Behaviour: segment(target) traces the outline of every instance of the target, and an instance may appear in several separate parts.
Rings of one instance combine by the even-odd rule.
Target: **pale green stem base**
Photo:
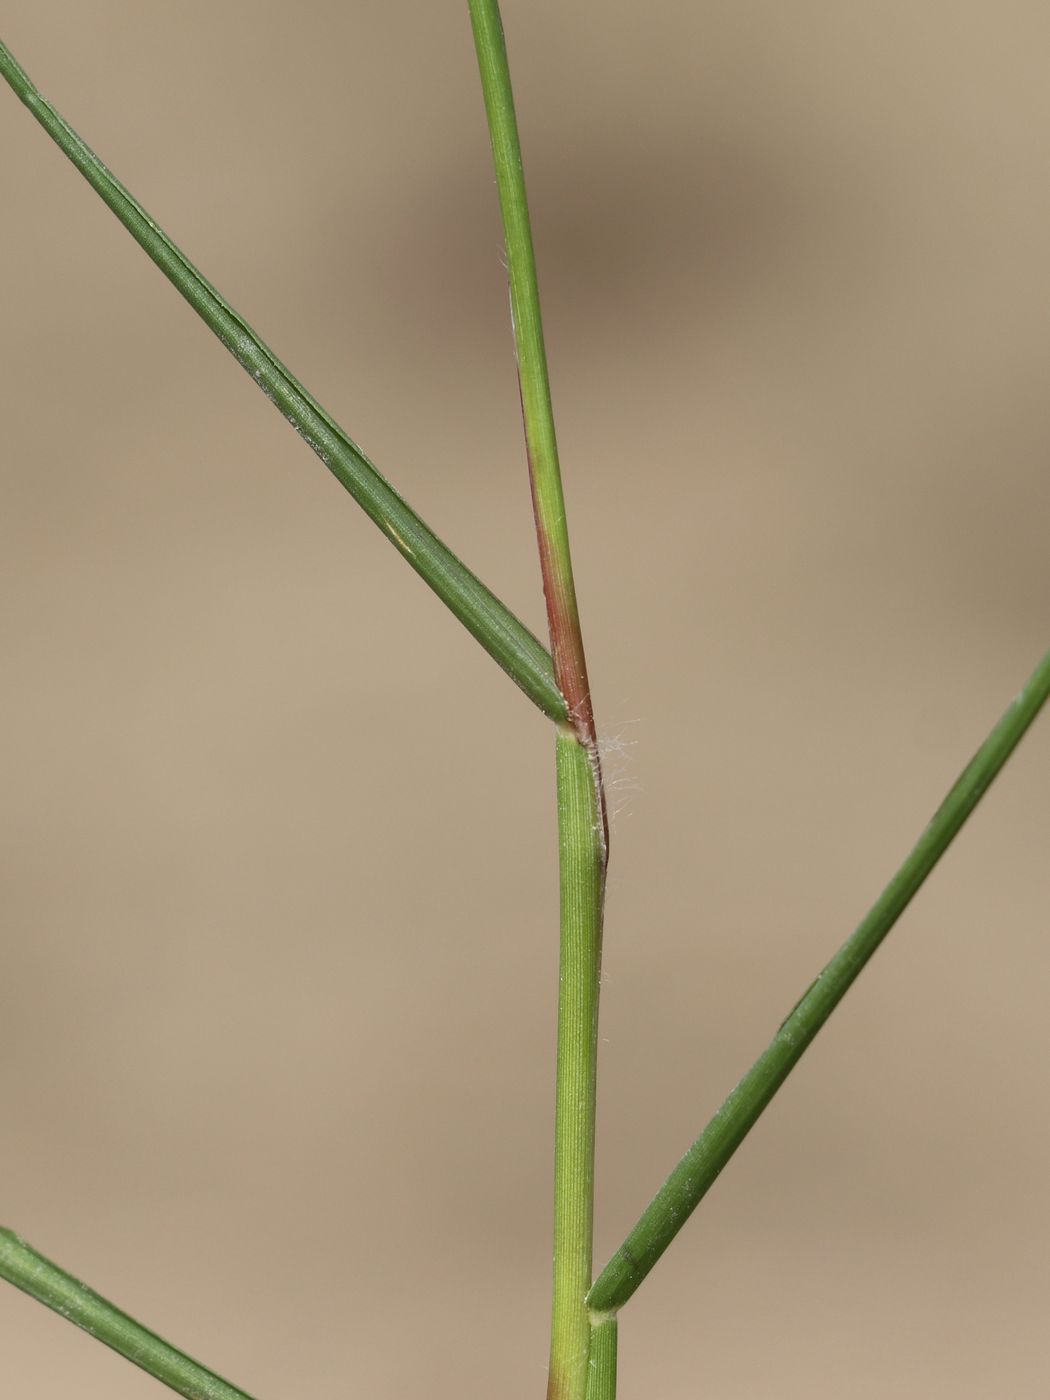
[[[548,1400],[586,1400],[592,1322],[585,1301],[591,1282],[597,1025],[604,881],[604,844],[595,771],[589,752],[570,729],[561,729],[557,739],[557,774],[561,899],[561,939],[555,1163],[554,1291]]]
[[[200,1365],[120,1311],[111,1303],[43,1257],[11,1231],[0,1228],[0,1276],[105,1344],[188,1400],[252,1400],[244,1392]]]

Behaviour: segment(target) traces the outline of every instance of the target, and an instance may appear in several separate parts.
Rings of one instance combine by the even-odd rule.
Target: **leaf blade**
[[[104,1344],[188,1400],[253,1400],[248,1394],[167,1343],[88,1287],[47,1259],[9,1229],[0,1229],[0,1276]]]
[[[772,1042],[736,1086],[671,1173],[589,1291],[588,1304],[594,1313],[614,1313],[628,1301],[681,1229],[848,990],[949,847],[1050,696],[1050,652],[1041,662],[958,778],[910,852],[871,909],[782,1022]]]
[[[555,681],[551,658],[537,638],[458,558],[403,499],[323,407],[303,387],[235,309],[231,307],[36,88],[5,45],[0,42],[0,74],[142,248],[417,573],[500,666],[547,716],[561,723],[567,716],[567,705]]]

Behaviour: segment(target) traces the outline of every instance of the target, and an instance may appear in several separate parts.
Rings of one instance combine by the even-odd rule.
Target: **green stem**
[[[551,658],[530,631],[464,565],[401,498],[339,426],[286,369],[250,327],[216,291],[38,91],[6,47],[0,44],[0,73],[38,121],[115,214],[128,231],[403,556],[478,641],[542,711],[559,722],[567,718],[567,704],[555,681]]]
[[[502,24],[497,0],[468,0],[494,159],[506,247],[513,323],[528,461],[555,676],[581,740],[592,745],[596,734],[573,574],[543,332],[538,283],[520,143]]]
[[[911,852],[861,924],[839,950],[780,1026],[771,1044],[742,1079],[671,1174],[591,1289],[588,1302],[597,1313],[613,1312],[624,1305],[677,1234],[849,988],[941,858],[1050,695],[1050,654],[1046,656],[953,786]]]
[[[121,1312],[111,1303],[43,1257],[11,1231],[0,1228],[0,1276],[65,1318],[189,1400],[251,1400],[250,1396],[197,1363]]]
[[[574,581],[550,391],[531,226],[505,40],[497,0],[468,0],[495,166],[505,238],[521,403],[555,680],[568,705],[570,726],[558,732],[557,756],[561,894],[561,974],[559,1004],[555,1164],[554,1277],[548,1400],[585,1400],[591,1328],[585,1298],[591,1281],[597,1028],[600,959],[608,828],[592,703]]]
[[[588,1386],[585,1400],[616,1400],[618,1323],[615,1315],[602,1315],[592,1321]]]
[[[555,1144],[554,1278],[549,1400],[583,1400],[587,1384],[591,1323],[585,1300],[592,1278],[592,1241],[597,1028],[605,867],[599,807],[591,754],[569,727],[559,730],[556,753],[561,891],[561,936]]]

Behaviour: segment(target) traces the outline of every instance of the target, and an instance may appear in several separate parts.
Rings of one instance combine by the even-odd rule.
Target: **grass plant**
[[[39,92],[9,50],[0,43],[0,74],[148,255],[421,578],[554,726],[555,786],[559,827],[560,955],[555,1145],[554,1266],[548,1400],[613,1400],[616,1394],[618,1313],[644,1281],[947,849],[1050,695],[1050,653],[1042,660],[963,772],[871,910],[786,1016],[775,1036],[668,1177],[612,1258],[597,1272],[593,1266],[595,1111],[600,973],[609,831],[596,725],[576,594],[553,414],[524,170],[501,19],[496,0],[468,0],[503,218],[525,442],[548,624],[549,651],[407,504],[326,410],[312,397]],[[9,1229],[0,1231],[0,1275],[191,1400],[250,1400],[244,1392],[187,1357],[46,1259]]]

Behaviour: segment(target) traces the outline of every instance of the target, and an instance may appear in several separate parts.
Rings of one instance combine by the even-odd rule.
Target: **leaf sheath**
[[[556,743],[560,881],[560,959],[555,1140],[554,1276],[548,1400],[585,1400],[592,1324],[585,1300],[592,1280],[592,1248],[597,1039],[605,870],[600,810],[591,754],[571,728],[560,729]]]
[[[593,1323],[592,1330],[586,1400],[616,1400],[617,1384],[617,1358],[618,1326],[617,1319],[614,1315],[601,1318]]]

